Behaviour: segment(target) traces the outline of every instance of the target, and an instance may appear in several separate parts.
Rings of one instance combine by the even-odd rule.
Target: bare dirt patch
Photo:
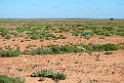
[[[3,28],[17,28],[17,26],[0,26]]]

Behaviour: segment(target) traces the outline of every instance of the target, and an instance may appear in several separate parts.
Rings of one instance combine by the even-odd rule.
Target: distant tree
[[[110,20],[114,20],[114,18],[110,18]]]

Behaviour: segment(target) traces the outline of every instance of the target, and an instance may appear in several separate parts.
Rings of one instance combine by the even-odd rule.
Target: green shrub
[[[118,45],[114,44],[106,44],[102,45],[98,44],[93,45],[94,44],[90,45],[92,49],[92,51],[114,51],[119,49]]]
[[[49,48],[53,51],[51,52],[55,54],[60,54],[61,53],[60,46],[51,45]]]
[[[63,32],[69,32],[69,29],[61,28],[60,27],[58,32],[60,33]]]
[[[39,54],[37,55],[49,54],[53,54],[53,53],[52,49],[46,46],[41,48],[40,47],[35,49],[31,51],[30,52],[31,55],[36,55]]]
[[[0,50],[0,56],[3,57],[16,57],[20,55],[20,54],[19,50]]]
[[[31,76],[32,77],[53,77],[53,75],[57,72],[55,72],[52,70],[42,69],[44,70],[39,70],[32,73]]]
[[[74,29],[71,33],[72,33],[72,36],[78,36],[80,32],[78,30]]]
[[[18,31],[14,30],[10,30],[9,33],[9,34],[13,34],[14,36],[18,36],[19,32],[18,34]]]
[[[114,27],[110,25],[108,26],[109,25],[105,25],[104,24],[103,29],[108,29],[106,30],[110,31],[114,29]]]
[[[78,52],[86,51],[85,52],[91,51],[91,49],[90,45],[86,45],[82,43],[80,43],[73,46],[77,47],[75,48],[75,52],[77,49],[77,53]]]
[[[26,27],[22,28],[18,28],[20,27],[16,28],[16,29],[17,32],[21,32],[28,31],[29,28]]]
[[[34,39],[39,39],[41,37],[35,34],[34,34],[29,38],[36,40]]]
[[[4,28],[0,28],[0,30],[2,37],[5,37],[7,35],[8,31],[8,30]]]
[[[29,55],[31,54],[31,51],[29,50],[24,50],[22,53],[22,54]]]
[[[42,48],[39,48],[38,50],[38,54],[52,54],[52,49],[46,46]]]
[[[45,37],[57,38],[55,37],[57,36],[52,35],[54,34],[48,33]]]
[[[14,77],[16,78],[5,76],[7,75],[0,75],[0,83],[24,83],[24,80],[19,77]]]
[[[50,25],[46,25],[44,29],[45,30],[51,30],[52,28],[52,26]]]
[[[66,78],[66,77],[63,73],[59,73],[59,72],[53,75],[53,80],[57,81],[58,82],[60,80],[65,80]]]
[[[86,32],[82,31],[81,34],[82,37],[83,35],[85,39],[89,39],[95,34],[92,32]]]
[[[60,49],[62,53],[73,53],[74,51],[74,47],[69,45],[64,45],[66,46],[61,46]]]
[[[124,37],[124,28],[118,30],[117,31],[116,35],[118,35]]]
[[[104,31],[102,34],[105,36],[110,36],[112,34],[110,32]]]
[[[104,31],[96,29],[95,31],[94,29],[94,33],[98,35],[104,35]]]
[[[52,70],[42,69],[44,70],[39,70],[32,73],[31,76],[32,77],[46,77],[51,78],[56,81],[57,79],[57,81],[61,80],[65,80],[66,79],[66,75],[65,75],[62,73],[56,72]]]
[[[104,44],[106,45],[101,45],[100,48],[101,51],[113,51],[118,50],[118,46],[114,44]]]

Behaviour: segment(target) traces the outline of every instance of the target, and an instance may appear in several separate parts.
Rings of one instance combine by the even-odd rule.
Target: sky
[[[0,0],[0,18],[124,18],[124,0]]]

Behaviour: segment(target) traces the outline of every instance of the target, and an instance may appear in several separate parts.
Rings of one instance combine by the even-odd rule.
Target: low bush
[[[64,45],[66,46],[62,46],[60,47],[61,53],[70,53],[74,52],[74,47],[69,45]]]
[[[97,44],[93,45],[93,44],[89,46],[92,48],[92,51],[115,51],[119,49],[118,45],[114,44],[108,44],[110,43],[102,45],[101,44]]]
[[[108,43],[110,44],[101,45],[100,47],[100,51],[115,51],[119,49],[117,45],[113,44]]]
[[[92,32],[83,32],[85,31],[81,32],[81,36],[84,36],[86,38],[84,39],[89,39],[95,34]]]
[[[0,35],[2,35],[2,37],[5,37],[8,33],[9,30],[4,28],[0,28]]]
[[[58,32],[60,33],[65,32],[69,32],[69,29],[61,28],[57,28],[60,30]]]
[[[65,80],[66,79],[66,75],[65,75],[62,73],[56,72],[58,73],[54,74],[52,79],[56,81],[57,82],[60,80]]]
[[[14,36],[18,36],[19,32],[15,30],[11,30],[10,29],[9,34],[13,34]]]
[[[70,33],[72,33],[72,36],[78,36],[80,32],[78,30],[74,30]]]
[[[86,52],[91,51],[91,49],[90,45],[86,45],[82,43],[78,43],[80,44],[76,44],[75,47],[75,52]]]
[[[20,54],[19,50],[0,50],[0,57],[16,57],[20,55]]]
[[[51,53],[56,54],[60,54],[61,53],[60,46],[55,45],[51,45],[47,47],[49,47],[50,50],[51,48]]]
[[[27,55],[31,55],[31,51],[29,50],[25,50],[21,53]]]
[[[24,80],[19,77],[14,77],[16,78],[5,76],[7,75],[0,75],[0,83],[24,83]]]
[[[57,36],[52,35],[54,34],[48,33],[45,37],[57,38],[55,37]]]
[[[124,29],[123,28],[118,30],[117,31],[116,35],[118,35],[124,37]]]
[[[67,79],[66,78],[66,75],[62,74],[64,73],[56,72],[52,70],[42,69],[44,70],[39,70],[32,73],[31,76],[32,77],[46,77],[51,78],[56,81],[63,80]]]

